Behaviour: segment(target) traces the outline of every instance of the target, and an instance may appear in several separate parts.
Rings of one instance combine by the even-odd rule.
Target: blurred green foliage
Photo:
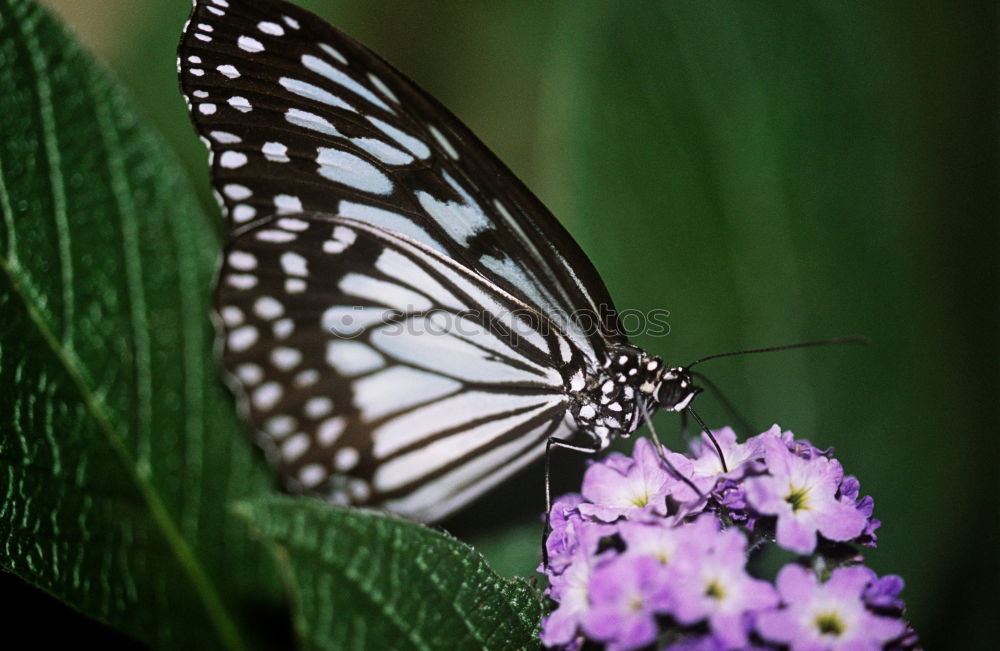
[[[512,2],[302,1],[387,58],[457,113],[544,199],[591,255],[620,308],[671,310],[669,338],[636,338],[639,344],[680,364],[711,353],[854,333],[872,336],[875,346],[822,349],[716,361],[702,368],[758,430],[776,421],[821,446],[836,445],[838,456],[876,500],[881,548],[868,556],[877,571],[903,575],[912,619],[928,648],[986,648],[997,583],[991,533],[997,510],[988,484],[989,442],[998,432],[996,4],[992,3],[830,2]],[[210,208],[205,152],[194,136],[175,86],[174,49],[189,3],[170,1],[49,0],[119,77],[181,155]],[[542,476],[535,468],[448,525],[475,543],[504,571],[528,574],[536,560]],[[710,394],[698,406],[712,426],[732,421]],[[661,434],[676,442],[677,421],[660,417]],[[557,471],[583,467],[580,459],[559,457]]]

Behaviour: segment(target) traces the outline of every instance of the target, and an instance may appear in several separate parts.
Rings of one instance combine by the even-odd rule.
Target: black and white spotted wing
[[[547,436],[567,437],[571,428],[606,408],[622,410],[616,396],[634,402],[635,390],[620,386],[584,405],[576,396],[594,383],[613,352],[627,345],[603,282],[576,243],[546,209],[480,141],[449,112],[375,54],[310,13],[281,0],[197,0],[179,46],[178,71],[194,124],[212,151],[212,180],[227,216],[229,245],[216,298],[226,336],[224,361],[264,442],[273,452],[286,484],[356,503],[377,503],[426,521],[443,517],[542,453]],[[596,435],[606,444],[610,431],[635,429],[633,402],[623,414],[612,413]],[[442,319],[449,323],[443,334],[413,334],[413,328],[434,326]]]
[[[450,112],[371,51],[312,14],[281,0],[197,0],[179,49],[180,80],[196,125],[213,152],[212,176],[232,226],[275,212],[320,211],[349,217],[404,234],[459,261],[545,314],[575,316],[562,322],[568,334],[596,361],[609,342],[623,342],[613,306],[601,279],[581,249],[534,195]]]
[[[421,520],[434,520],[454,510],[538,456],[548,436],[567,436],[567,379],[551,361],[570,350],[569,342],[539,314],[534,328],[510,317],[535,311],[461,265],[404,236],[350,219],[308,213],[265,220],[237,236],[228,249],[217,295],[227,334],[224,362],[236,375],[253,421],[258,423],[283,475],[305,490],[318,490],[331,499],[376,504]]]

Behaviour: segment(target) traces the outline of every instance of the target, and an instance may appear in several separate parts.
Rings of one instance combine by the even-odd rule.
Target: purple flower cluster
[[[895,576],[880,577],[862,564],[856,545],[875,546],[877,526],[871,497],[861,497],[858,480],[845,474],[830,450],[820,450],[776,426],[740,444],[729,427],[713,433],[726,459],[726,471],[707,435],[692,444],[690,455],[663,450],[663,458],[649,439],[637,438],[631,458],[616,452],[588,467],[580,494],[564,495],[554,503],[550,516],[552,529],[546,541],[547,564],[540,567],[550,581],[546,593],[557,606],[543,622],[541,640],[547,647],[579,649],[586,643],[604,645],[609,651],[645,648],[716,651],[731,649],[915,649],[917,636],[903,619],[902,580]],[[746,567],[763,549],[776,545],[798,556],[782,568],[773,582],[752,576]]]

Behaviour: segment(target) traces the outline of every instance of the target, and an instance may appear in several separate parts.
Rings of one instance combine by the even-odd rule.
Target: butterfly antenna
[[[725,459],[724,454],[718,442],[701,417],[689,406],[686,411],[690,412],[692,416],[699,424],[703,431],[711,441],[716,451],[721,463],[723,472],[728,472],[728,468]]]
[[[745,435],[752,431],[749,422],[736,407],[733,402],[729,400],[716,384],[703,374],[696,372],[691,373],[695,377],[710,390],[711,390],[721,403],[726,412],[735,420]],[[681,415],[687,415],[685,410]]]
[[[683,475],[669,460],[666,456],[665,448],[660,441],[653,425],[651,415],[646,406],[643,406],[642,412],[650,433],[659,457],[667,467],[669,472],[684,482],[698,495],[700,499],[705,497],[703,492],[695,485],[691,479]]]
[[[873,342],[867,337],[863,336],[847,336],[815,341],[805,342],[787,345],[737,351],[712,355],[699,359],[692,363],[687,365],[688,369],[703,362],[724,357],[780,351],[799,348],[822,346],[836,344],[858,344],[869,345]]]

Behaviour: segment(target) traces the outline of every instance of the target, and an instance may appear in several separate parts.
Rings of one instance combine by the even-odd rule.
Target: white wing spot
[[[386,111],[393,112],[391,108],[387,105],[375,94],[342,71],[338,70],[323,60],[311,55],[303,55],[301,59],[302,64],[310,70],[349,90]]]
[[[221,154],[219,161],[222,167],[228,169],[236,169],[245,165],[248,161],[247,157],[244,153],[235,151],[226,151]]]
[[[352,272],[344,275],[338,284],[338,288],[345,294],[370,300],[405,313],[430,311],[433,306],[430,300],[422,294],[390,281],[381,280],[362,274]]]
[[[298,433],[284,442],[281,447],[281,456],[287,462],[293,462],[299,458],[307,451],[310,446],[309,437],[303,433]]]
[[[307,401],[304,406],[304,412],[307,417],[313,419],[319,419],[329,414],[333,409],[333,402],[327,397],[313,397]]]
[[[210,25],[205,23],[198,23],[197,28],[209,33],[214,32],[214,28]]]
[[[240,77],[241,75],[237,68],[234,65],[227,64],[217,66],[216,70],[220,73],[228,78],[232,79]]]
[[[334,464],[336,469],[341,472],[345,472],[350,470],[357,466],[360,456],[357,450],[351,447],[346,447],[339,450],[336,454],[334,460]]]
[[[305,388],[314,384],[319,378],[319,372],[314,369],[307,369],[298,373],[293,380],[294,385],[298,388]]]
[[[348,61],[340,52],[331,46],[324,43],[320,43],[319,46],[322,50],[334,58],[342,64],[347,65]]]
[[[463,189],[446,171],[443,177],[456,191],[463,199],[463,203],[451,201],[440,201],[425,191],[418,191],[416,195],[421,207],[430,214],[455,242],[463,246],[476,234],[490,228],[491,224],[485,213],[468,192]]]
[[[263,44],[255,38],[243,35],[239,37],[237,43],[239,48],[245,51],[252,53],[260,52],[264,50]]]
[[[329,121],[322,117],[313,113],[294,108],[291,108],[286,111],[285,118],[291,124],[336,137],[342,137],[342,135]]]
[[[283,16],[283,21],[290,27],[297,30],[300,29],[300,24],[296,20],[292,18],[287,16]]]
[[[335,417],[324,420],[320,425],[317,432],[319,443],[324,446],[330,446],[338,439],[344,430],[346,423],[342,417]]]
[[[257,285],[258,279],[256,275],[250,274],[229,274],[227,277],[227,283],[231,286],[243,290],[251,289]]]
[[[294,218],[286,218],[277,219],[276,225],[279,227],[286,230],[297,231],[303,231],[309,229],[309,223],[303,220]]]
[[[296,239],[296,234],[287,231],[275,229],[260,230],[255,234],[255,238],[261,241],[276,243],[286,243]]]
[[[290,278],[285,281],[284,287],[287,294],[298,294],[303,293],[306,289],[306,282],[300,278]]]
[[[322,88],[306,82],[282,76],[279,80],[279,84],[289,91],[295,94],[308,99],[340,108],[353,112],[358,112],[355,108],[339,97]]]
[[[256,210],[253,206],[246,204],[236,204],[232,210],[232,216],[235,221],[241,223],[248,221],[256,215]]]
[[[232,96],[227,101],[232,108],[244,113],[248,112],[252,110],[252,105],[245,97],[239,96]]]
[[[251,325],[246,325],[231,331],[228,336],[227,343],[229,349],[234,352],[241,352],[246,350],[252,346],[257,342],[259,334],[257,328]]]
[[[303,256],[297,253],[289,251],[282,254],[280,261],[284,272],[288,275],[306,277],[308,276],[307,261]]]
[[[284,318],[275,322],[272,328],[272,332],[277,339],[286,339],[294,330],[294,322],[289,318]]]
[[[208,135],[217,142],[223,144],[233,144],[242,142],[242,139],[238,136],[229,132],[214,130]]]
[[[302,359],[302,355],[300,351],[296,349],[287,347],[277,347],[271,351],[270,357],[272,364],[280,370],[289,371],[298,365]]]
[[[316,163],[318,164],[318,173],[325,178],[356,189],[377,194],[390,194],[394,186],[389,177],[373,165],[353,154],[338,149],[319,147],[317,151]]]
[[[335,254],[340,253],[347,249],[356,240],[356,234],[353,230],[343,226],[337,226],[332,233],[334,239],[323,241],[323,252],[330,254]]]
[[[384,357],[367,344],[355,341],[334,340],[327,343],[326,362],[340,374],[348,377],[362,374],[379,369],[385,365]]]
[[[194,35],[197,39],[202,41],[205,42],[210,42],[213,40],[212,37],[207,35],[208,34],[195,33]]]
[[[243,251],[235,250],[230,252],[227,258],[230,265],[234,268],[245,271],[249,271],[254,270],[257,266],[257,259],[253,254]]]
[[[212,3],[216,5],[224,8],[228,8],[230,6],[228,0],[212,0]]]
[[[263,378],[263,371],[259,365],[252,363],[242,363],[236,369],[236,375],[243,384],[249,386],[253,386],[259,383]]]
[[[238,184],[228,184],[223,187],[223,192],[229,199],[240,201],[248,198],[252,195],[252,191],[248,187]]]
[[[361,502],[368,500],[371,494],[371,490],[370,487],[366,481],[361,479],[354,478],[349,481],[348,490],[354,500]]]
[[[367,120],[386,135],[398,143],[418,158],[425,159],[429,157],[431,152],[428,146],[422,141],[383,121],[371,116],[367,116]]]
[[[351,138],[351,142],[383,163],[390,165],[405,165],[410,163],[415,159],[411,155],[387,144],[380,140],[372,138]]]
[[[329,473],[325,467],[319,464],[314,463],[307,465],[300,469],[298,476],[299,481],[307,488],[312,488],[322,483],[327,478]]]
[[[215,15],[220,16],[224,16],[225,12],[220,9],[216,7],[208,7],[207,10]]]
[[[208,97],[209,93],[206,91],[200,90],[196,90],[192,92],[193,96],[200,99],[204,99]]]
[[[204,115],[212,115],[216,113],[217,109],[216,105],[212,103],[201,103],[198,107],[199,112]]]
[[[283,163],[291,161],[287,154],[287,146],[278,142],[266,142],[262,147],[262,152],[269,161]]]
[[[245,316],[240,308],[230,305],[222,307],[220,314],[225,325],[230,328],[238,326],[244,321]]]
[[[279,415],[271,418],[266,421],[263,428],[267,433],[279,438],[287,435],[293,432],[297,426],[297,422],[293,417],[286,415]]]
[[[201,64],[203,62],[202,61],[201,57],[194,55],[190,55],[187,60],[191,63],[197,64]]]
[[[381,79],[372,73],[367,73],[370,81],[376,89],[389,99],[399,105],[400,103],[397,97]]]
[[[321,316],[321,327],[328,332],[341,337],[352,337],[357,335],[365,328],[375,324],[385,323],[393,313],[389,310],[375,307],[341,306],[334,306],[326,310]]]
[[[252,392],[251,401],[254,407],[262,411],[270,410],[282,398],[283,392],[280,384],[272,381],[259,386]]]
[[[261,296],[255,301],[253,309],[258,316],[266,320],[272,320],[283,315],[284,311],[283,305],[277,300],[269,296]]]
[[[277,23],[267,21],[259,22],[257,26],[260,31],[266,34],[276,36],[283,36],[285,33],[284,29]]]
[[[295,196],[284,194],[275,195],[273,202],[279,214],[296,213],[303,211],[301,200]]]
[[[433,125],[429,125],[429,129],[432,135],[438,143],[445,151],[448,156],[454,160],[458,160],[459,156],[457,151],[447,138]]]
[[[442,253],[447,254],[444,248],[423,228],[415,224],[413,220],[398,213],[379,208],[345,200],[341,200],[338,205],[337,213],[342,216],[351,218],[392,231],[398,232],[433,248]]]
[[[199,68],[190,68],[189,73],[194,76],[199,77],[203,76],[205,74],[203,69]]]

